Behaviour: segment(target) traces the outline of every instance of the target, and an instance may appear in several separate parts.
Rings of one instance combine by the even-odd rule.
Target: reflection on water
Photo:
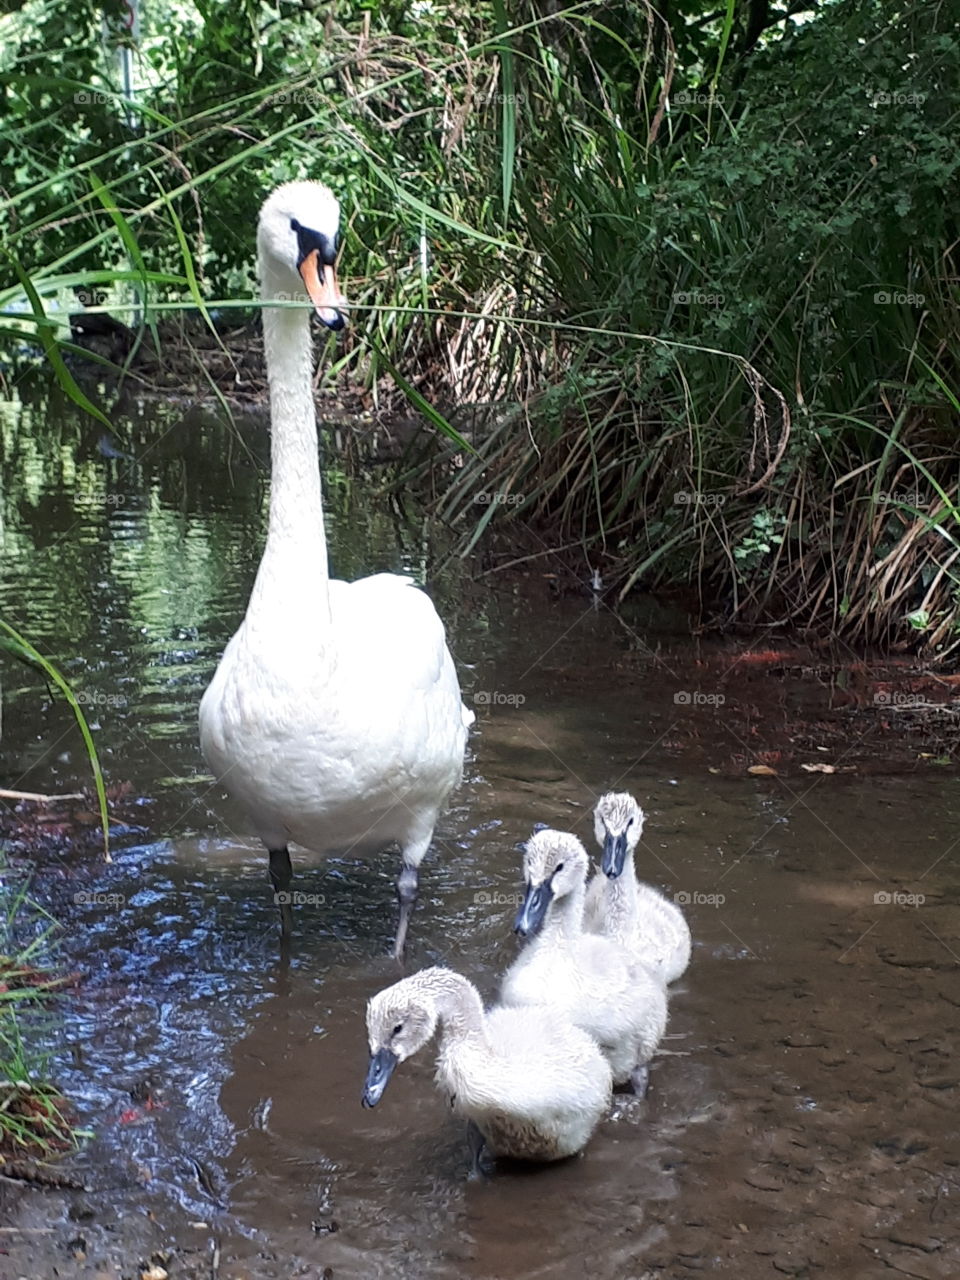
[[[103,456],[100,428],[56,406],[5,406],[0,422],[3,560],[0,612],[60,663],[85,701],[110,780],[134,785],[143,833],[109,865],[65,850],[41,868],[35,889],[66,926],[65,962],[80,975],[56,1046],[59,1075],[97,1136],[78,1161],[139,1247],[175,1242],[181,1275],[209,1275],[207,1243],[220,1240],[222,1280],[294,1275],[352,1277],[562,1277],[582,1273],[608,1280],[721,1270],[745,1280],[770,1274],[872,1276],[877,1257],[901,1261],[914,1204],[937,1205],[949,1155],[940,1112],[956,1102],[956,792],[951,782],[806,778],[801,785],[710,775],[701,760],[734,751],[722,707],[704,707],[695,758],[678,738],[672,671],[693,663],[683,644],[641,659],[656,614],[623,625],[588,599],[554,597],[533,577],[522,592],[446,557],[443,531],[428,528],[412,499],[402,511],[383,498],[376,467],[348,477],[328,458],[329,539],[335,572],[347,577],[387,568],[427,577],[479,715],[466,777],[423,869],[409,968],[441,961],[467,972],[490,997],[515,948],[510,934],[522,841],[536,820],[575,829],[591,844],[589,810],[598,789],[629,785],[650,809],[641,874],[686,899],[696,941],[693,965],[673,996],[671,1026],[646,1102],[621,1097],[584,1157],[532,1174],[507,1168],[486,1184],[467,1183],[464,1139],[434,1091],[428,1052],[401,1067],[378,1110],[361,1111],[366,997],[398,976],[386,953],[394,928],[393,861],[296,860],[296,886],[323,901],[300,909],[290,963],[280,963],[263,854],[206,774],[197,746],[196,703],[243,610],[266,528],[265,422],[252,416],[228,427],[212,413],[135,404],[117,418],[129,460]],[[67,711],[30,672],[5,665],[4,785],[67,792],[86,776],[82,748]],[[953,1270],[906,1274],[958,1274],[955,1241],[934,1215],[920,1252]],[[875,895],[923,886],[923,908],[878,904]],[[85,1233],[106,1256],[120,1248],[100,1216]]]

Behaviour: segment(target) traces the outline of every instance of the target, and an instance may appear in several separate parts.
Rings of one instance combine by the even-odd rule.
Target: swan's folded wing
[[[497,1069],[490,1076],[509,1097],[516,1111],[545,1116],[552,1112],[559,1114],[581,1108],[597,1090],[608,1091],[611,1086],[609,1070],[593,1040],[555,1011],[537,1006],[526,1006],[522,1010],[497,1005],[486,1014],[488,1038],[498,1061]]]
[[[410,578],[391,574],[379,574],[350,583],[331,581],[331,604],[335,627],[341,632],[341,657],[351,663],[356,661],[368,670],[402,682],[405,688],[429,691],[441,685],[459,690],[451,656],[447,647],[445,628],[430,598]]]

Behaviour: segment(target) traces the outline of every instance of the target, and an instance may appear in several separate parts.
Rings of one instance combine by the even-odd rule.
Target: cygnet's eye
[[[564,868],[565,863],[561,862],[557,864],[555,870],[555,874],[561,872]]]
[[[403,1024],[401,1023],[395,1026],[391,1034],[391,1037],[395,1037],[400,1034],[403,1028]]]
[[[634,820],[633,816],[631,816],[628,821],[627,825],[627,829],[629,829],[633,824]]]

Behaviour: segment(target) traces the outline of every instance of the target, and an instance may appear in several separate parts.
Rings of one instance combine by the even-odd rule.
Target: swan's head
[[[601,797],[594,810],[595,836],[603,848],[602,871],[608,878],[615,879],[622,873],[627,856],[632,856],[642,834],[645,816],[637,801],[628,793],[614,793],[610,792]]]
[[[317,182],[303,181],[284,184],[273,191],[261,208],[258,230],[258,247],[261,287],[264,296],[274,298],[288,296],[291,300],[306,295],[313,304],[322,323],[332,330],[342,329],[345,323],[344,310],[347,304],[339,289],[335,267],[340,217],[339,202],[327,187]]]
[[[526,938],[536,933],[543,924],[552,902],[583,888],[588,868],[587,854],[580,840],[572,834],[545,828],[535,833],[525,845],[523,867],[526,890],[524,899],[515,919],[514,930],[520,936]]]
[[[362,1099],[363,1107],[373,1107],[379,1102],[396,1067],[424,1046],[434,1034],[437,1023],[437,1013],[433,999],[417,985],[417,975],[413,975],[376,994],[367,1004],[367,1023],[370,1057]]]

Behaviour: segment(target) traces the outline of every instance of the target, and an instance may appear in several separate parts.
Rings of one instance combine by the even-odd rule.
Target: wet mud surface
[[[960,1276],[960,791],[948,747],[899,732],[899,713],[877,693],[932,696],[888,669],[846,655],[810,674],[817,663],[793,650],[703,648],[655,609],[616,617],[588,597],[553,595],[536,580],[475,579],[468,566],[429,560],[431,591],[448,620],[466,696],[479,713],[464,787],[443,819],[422,876],[407,969],[447,962],[475,980],[486,997],[515,952],[510,932],[519,878],[518,844],[538,821],[578,831],[592,848],[589,813],[597,793],[611,787],[633,789],[648,811],[639,874],[680,899],[696,945],[689,971],[673,990],[668,1033],[645,1101],[620,1096],[583,1157],[535,1172],[505,1166],[483,1184],[469,1181],[465,1137],[434,1089],[428,1052],[403,1065],[376,1111],[359,1107],[366,1057],[362,1007],[398,970],[387,955],[395,914],[393,856],[363,863],[295,857],[296,887],[323,900],[300,907],[291,956],[281,959],[263,856],[206,777],[196,744],[195,705],[225,639],[241,613],[255,567],[264,514],[262,490],[232,486],[220,451],[198,459],[177,494],[174,464],[157,461],[109,481],[127,500],[94,514],[74,503],[78,480],[31,460],[16,430],[4,443],[7,554],[0,606],[62,661],[76,687],[85,690],[124,828],[106,867],[91,844],[73,840],[69,805],[41,821],[29,804],[5,810],[6,832],[60,824],[53,838],[35,828],[10,855],[35,864],[34,894],[64,925],[57,964],[74,978],[48,1031],[55,1076],[94,1136],[60,1166],[87,1189],[60,1190],[0,1181],[0,1279],[270,1280],[271,1277],[674,1280],[701,1271],[738,1278]],[[3,785],[50,793],[76,791],[84,761],[67,710],[29,674],[5,667]],[[331,540],[338,572],[420,566],[423,527],[330,477]]]

